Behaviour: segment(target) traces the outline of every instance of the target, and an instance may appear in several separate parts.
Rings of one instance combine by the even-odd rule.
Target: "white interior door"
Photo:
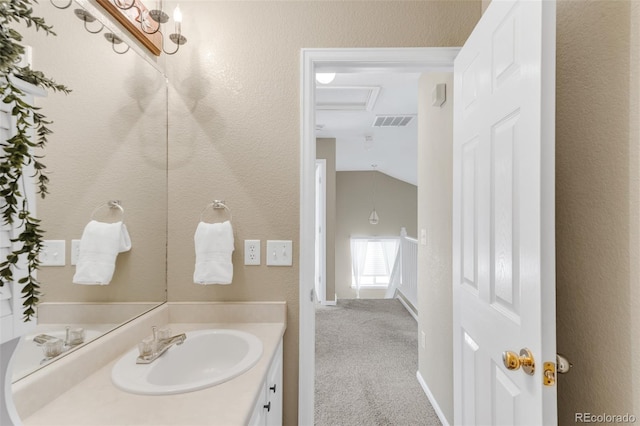
[[[537,0],[504,1],[493,0],[456,59],[454,66],[454,186],[453,259],[454,325],[454,420],[456,424],[550,425],[557,423],[556,384],[544,384],[544,362],[550,362],[555,368],[555,231],[554,227],[555,27],[555,1]],[[531,376],[524,369],[510,370],[504,366],[503,351],[513,351],[518,354],[522,348],[529,348],[536,366]]]

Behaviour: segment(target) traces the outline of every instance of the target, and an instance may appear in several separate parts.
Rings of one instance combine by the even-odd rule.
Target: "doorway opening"
[[[313,424],[314,420],[315,337],[315,287],[316,198],[315,164],[316,158],[315,85],[315,74],[319,72],[451,72],[453,68],[453,61],[459,50],[458,48],[408,48],[392,49],[303,49],[301,60],[301,194],[300,229],[300,319],[299,398],[299,424]]]

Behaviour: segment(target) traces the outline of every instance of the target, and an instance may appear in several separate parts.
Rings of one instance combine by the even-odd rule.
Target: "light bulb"
[[[175,10],[173,15],[175,23],[175,32],[178,34],[182,33],[181,32],[181,28],[182,14],[179,8],[179,6],[176,6]]]
[[[376,208],[374,208],[369,217],[369,222],[371,225],[375,225],[379,223],[379,217],[375,209]]]
[[[332,82],[335,79],[336,73],[316,73],[316,81],[322,84],[328,84]]]

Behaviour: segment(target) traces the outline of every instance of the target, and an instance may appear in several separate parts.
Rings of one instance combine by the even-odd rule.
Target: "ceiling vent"
[[[412,122],[416,115],[385,115],[383,116],[376,116],[372,127],[405,127]]]

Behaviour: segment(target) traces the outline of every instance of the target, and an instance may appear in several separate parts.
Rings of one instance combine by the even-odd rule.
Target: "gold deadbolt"
[[[503,362],[506,368],[510,370],[518,370],[521,366],[525,373],[529,375],[533,375],[535,371],[535,364],[532,352],[527,348],[522,348],[519,355],[512,351],[507,351],[503,352]]]

